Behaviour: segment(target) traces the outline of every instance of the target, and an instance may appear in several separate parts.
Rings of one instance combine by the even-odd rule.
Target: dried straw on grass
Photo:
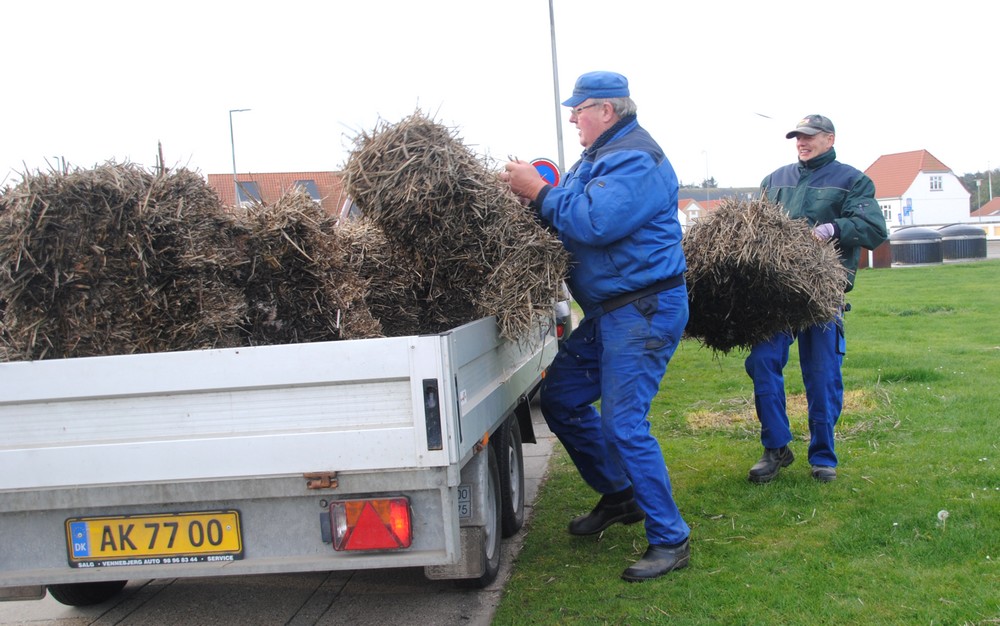
[[[24,176],[21,183],[0,193],[0,302],[4,302],[3,359],[41,359],[229,346],[241,344],[239,322],[245,318],[246,302],[237,279],[246,258],[231,243],[242,229],[233,218],[220,212],[218,198],[201,177],[185,169],[158,177],[132,164],[108,164],[91,169]]]
[[[253,344],[285,344],[382,336],[382,329],[363,300],[368,286],[350,263],[348,244],[338,236],[335,218],[331,217],[305,193],[297,190],[286,194],[273,204],[257,204],[250,206],[242,217],[249,231],[247,245],[250,261],[245,287],[249,306],[249,341]]]
[[[783,331],[796,332],[809,326],[833,321],[843,303],[843,294],[848,282],[847,271],[841,264],[834,243],[817,241],[805,220],[789,218],[779,206],[763,198],[750,201],[729,198],[722,201],[718,209],[697,221],[685,234],[683,244],[688,266],[686,276],[689,293],[690,315],[686,333],[716,351],[726,353],[735,348],[747,349]]]
[[[406,258],[407,275],[397,278],[413,279],[411,285],[395,284],[398,294],[412,299],[392,305],[420,309],[424,332],[435,332],[488,315],[496,315],[503,337],[520,338],[540,315],[549,314],[567,270],[568,256],[558,239],[544,228],[498,178],[491,164],[466,148],[454,130],[446,128],[418,111],[396,124],[381,122],[372,132],[359,134],[345,169],[347,191],[362,210],[382,232],[386,241]]]

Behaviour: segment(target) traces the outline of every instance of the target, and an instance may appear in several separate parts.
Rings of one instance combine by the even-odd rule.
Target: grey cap
[[[799,134],[810,135],[810,136],[822,133],[826,133],[835,134],[834,126],[830,119],[821,115],[816,114],[812,114],[805,117],[799,121],[794,130],[790,131],[786,134],[786,138],[791,138]]]

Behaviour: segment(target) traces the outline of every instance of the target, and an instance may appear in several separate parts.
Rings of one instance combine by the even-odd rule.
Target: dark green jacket
[[[827,152],[806,162],[801,161],[778,169],[762,181],[761,188],[772,202],[781,204],[789,217],[806,219],[811,226],[832,222],[842,263],[848,269],[850,282],[846,290],[851,291],[859,261],[861,248],[875,249],[888,238],[886,222],[875,197],[875,187],[870,178],[855,168],[836,161],[836,151],[832,148]]]

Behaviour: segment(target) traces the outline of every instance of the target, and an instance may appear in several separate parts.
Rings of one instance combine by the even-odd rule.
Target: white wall
[[[937,172],[933,173],[920,172],[902,198],[900,210],[904,211],[909,198],[912,210],[909,216],[903,215],[902,224],[909,225],[947,224],[967,221],[969,216],[969,204],[970,194],[954,174]],[[932,190],[931,186],[933,177],[940,178],[941,188]],[[893,224],[900,224],[898,213],[893,215]]]
[[[877,199],[888,226],[890,227],[903,225],[902,218],[902,200],[899,198],[889,198],[885,199]]]

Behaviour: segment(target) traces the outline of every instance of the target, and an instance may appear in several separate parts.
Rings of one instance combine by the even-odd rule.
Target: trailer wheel
[[[524,462],[521,431],[516,415],[512,415],[500,429],[500,437],[494,441],[498,447],[501,495],[502,537],[507,538],[513,536],[522,528],[524,522],[525,488]]]
[[[458,587],[469,589],[482,589],[494,582],[499,572],[501,553],[501,531],[502,527],[501,514],[501,494],[499,465],[494,447],[491,445],[487,447],[488,461],[488,481],[486,497],[486,525],[483,536],[482,551],[482,557],[485,564],[485,571],[479,578],[459,579],[455,581]]]
[[[100,582],[55,584],[46,586],[49,593],[56,601],[69,606],[88,606],[102,603],[115,597],[126,585],[128,581],[102,581]]]

